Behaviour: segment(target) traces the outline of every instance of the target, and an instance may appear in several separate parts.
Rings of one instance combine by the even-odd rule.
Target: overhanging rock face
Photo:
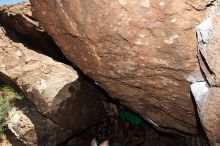
[[[193,134],[197,133],[197,127],[195,111],[190,93],[190,84],[195,82],[204,80],[201,75],[197,57],[197,39],[195,34],[197,25],[206,18],[207,12],[210,8],[211,0],[207,1],[197,0],[193,1],[189,0],[170,0],[166,1],[152,0],[142,0],[138,1],[132,0],[99,0],[95,1],[79,0],[70,0],[64,1],[56,0],[31,0],[32,7],[32,11],[35,17],[49,33],[60,47],[67,58],[79,67],[102,87],[114,98],[140,115],[155,126],[166,128],[175,129],[184,132]]]

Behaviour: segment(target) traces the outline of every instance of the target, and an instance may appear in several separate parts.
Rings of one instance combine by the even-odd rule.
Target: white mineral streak
[[[212,31],[212,21],[211,17],[208,17],[207,19],[202,22],[198,27],[197,25],[197,31],[198,43],[205,43],[205,44],[209,43],[210,39],[211,39]]]
[[[201,109],[206,100],[206,97],[209,89],[205,81],[203,82],[197,82],[192,84],[191,87],[191,91],[193,95],[197,105],[199,109]]]

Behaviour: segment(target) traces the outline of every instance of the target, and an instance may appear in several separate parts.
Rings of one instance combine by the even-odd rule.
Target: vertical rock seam
[[[208,16],[203,22],[199,24],[197,28],[198,48],[198,58],[201,70],[204,76],[204,82],[196,82],[191,85],[191,90],[196,102],[198,109],[199,115],[202,125],[203,125],[211,143],[214,145],[219,144],[220,140],[220,134],[219,130],[220,126],[220,110],[219,112],[220,107],[219,103],[220,99],[220,87],[219,89],[220,81],[220,70],[219,66],[220,62],[220,52],[219,48],[220,42],[220,3],[219,1],[213,1],[210,6],[211,8]]]

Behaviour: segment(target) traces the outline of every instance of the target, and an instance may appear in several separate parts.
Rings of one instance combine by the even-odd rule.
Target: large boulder
[[[219,33],[220,23],[219,15],[220,13],[219,8],[220,2],[216,1],[213,8],[210,11],[208,16],[201,23],[197,28],[198,44],[198,56],[201,69],[206,80],[206,82],[199,82],[192,84],[191,88],[197,104],[198,109],[201,122],[210,140],[213,144],[220,145],[220,134],[219,130],[220,126],[220,110],[219,112],[220,104],[219,106],[220,98],[220,70],[219,66],[220,62],[220,52],[219,48],[220,42],[220,31]]]
[[[197,133],[197,128],[196,113],[190,93],[190,84],[195,82],[204,80],[201,74],[200,69],[196,55],[197,49],[196,27],[206,16],[209,9],[213,7],[210,0],[202,1],[204,0],[170,0],[166,1],[154,0],[98,0],[94,1],[82,0],[68,0],[64,1],[58,0],[31,0],[33,15],[53,38],[60,47],[64,54],[70,61],[78,66],[82,71],[93,79],[113,97],[154,125],[155,127],[171,129],[193,134]]]
[[[81,78],[73,68],[69,66],[62,63],[56,61],[49,57],[39,53],[32,50],[27,46],[19,42],[15,34],[11,31],[0,26],[0,80],[11,83],[18,86],[18,87],[25,95],[36,107],[43,115],[47,117],[58,125],[63,128],[67,131],[72,132],[71,134],[77,133],[85,128],[98,122],[106,116],[105,112],[104,107],[101,100],[104,96],[94,85],[87,81]]]

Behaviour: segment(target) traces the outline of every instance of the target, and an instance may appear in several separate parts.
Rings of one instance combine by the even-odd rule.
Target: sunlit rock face
[[[193,134],[197,133],[197,127],[195,111],[190,93],[190,84],[199,81],[205,81],[201,75],[199,65],[197,58],[197,48],[196,27],[208,16],[207,12],[210,8],[211,1],[206,1],[198,0],[194,1],[188,0],[184,1],[180,0],[169,0],[165,1],[159,0],[98,0],[94,1],[80,0],[68,0],[64,1],[58,0],[31,0],[33,15],[49,33],[60,47],[65,55],[70,61],[78,66],[82,71],[93,79],[115,99],[137,113],[158,128],[167,128]]]

